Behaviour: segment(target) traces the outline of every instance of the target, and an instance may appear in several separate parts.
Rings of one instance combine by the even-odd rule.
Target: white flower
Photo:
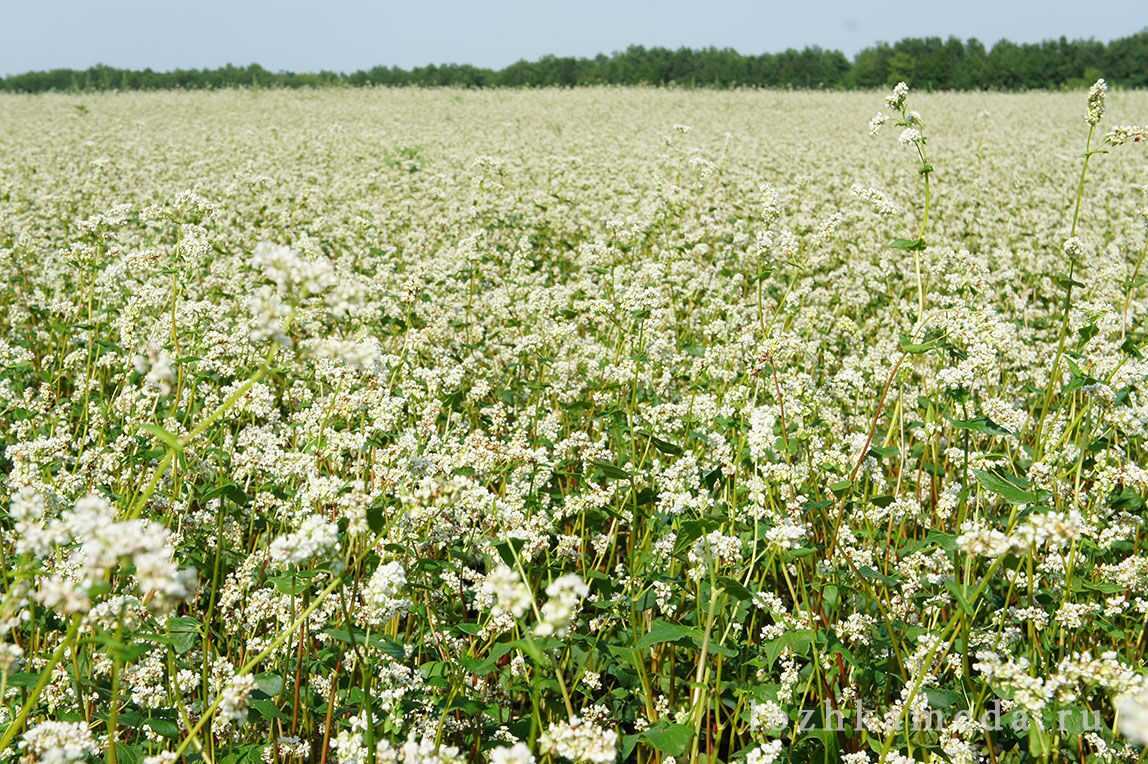
[[[490,764],[534,764],[535,759],[528,746],[520,742],[508,747],[500,747],[493,749],[490,753]]]
[[[246,719],[248,699],[251,693],[255,688],[255,679],[249,674],[240,674],[231,678],[223,691],[222,698],[218,711],[219,717],[225,722],[242,722]]]
[[[478,588],[477,599],[481,606],[488,607],[492,606],[517,618],[523,616],[530,607],[531,603],[530,591],[517,572],[505,565],[500,564],[488,573]]]
[[[897,83],[890,94],[886,96],[885,101],[888,107],[897,111],[902,111],[909,91],[908,85],[903,81]]]
[[[84,722],[43,721],[24,732],[19,747],[25,762],[34,762],[38,764],[68,764],[82,761],[89,757],[99,755],[99,750],[89,727]]]
[[[543,637],[553,636],[562,637],[567,634],[571,623],[580,608],[582,599],[588,595],[589,589],[580,576],[571,573],[554,580],[545,590],[549,599],[541,608],[541,620],[534,632]]]
[[[750,729],[755,732],[762,732],[775,731],[789,725],[789,717],[785,712],[776,702],[767,701],[763,703],[752,703],[750,709]]]
[[[918,143],[921,139],[921,134],[918,128],[912,127],[908,127],[901,131],[897,141],[903,145],[912,145]]]
[[[175,380],[175,372],[172,366],[173,360],[167,352],[154,343],[149,343],[145,353],[137,354],[134,360],[134,364],[136,371],[144,376],[144,382],[146,387],[164,396],[170,394],[172,385]]]
[[[408,609],[411,603],[401,595],[407,584],[405,570],[399,561],[391,561],[379,566],[372,575],[363,591],[363,598],[366,609],[366,615],[368,622],[376,624],[383,623]]]
[[[1084,251],[1083,241],[1078,237],[1073,236],[1065,240],[1063,246],[1063,253],[1069,258],[1074,260],[1080,258]]]
[[[270,545],[269,553],[272,561],[280,565],[300,565],[316,557],[322,557],[338,549],[338,526],[318,515],[310,515],[304,519],[296,531],[277,537]]]
[[[1119,146],[1128,143],[1138,143],[1148,141],[1148,126],[1126,125],[1114,127],[1105,137],[1105,142],[1113,146]]]
[[[1119,729],[1122,735],[1132,742],[1143,745],[1148,745],[1148,688],[1142,688],[1137,691],[1119,696],[1115,703],[1118,719]]]
[[[769,743],[759,746],[753,749],[746,755],[745,764],[772,764],[780,758],[783,744],[781,740],[774,740]]]
[[[1101,120],[1105,110],[1105,97],[1107,90],[1107,84],[1104,79],[1098,79],[1090,88],[1088,94],[1086,121],[1089,125],[1096,126]]]
[[[552,723],[538,741],[542,752],[557,755],[577,764],[612,764],[616,760],[617,734],[614,730],[607,730],[574,716],[567,722]]]

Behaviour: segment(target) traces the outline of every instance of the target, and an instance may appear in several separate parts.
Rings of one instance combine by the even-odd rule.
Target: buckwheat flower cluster
[[[174,751],[163,751],[159,753],[151,756],[145,756],[143,759],[143,764],[176,764],[179,758]]]
[[[1121,734],[1130,741],[1142,745],[1148,745],[1148,688],[1143,688],[1121,695],[1115,700],[1115,707],[1118,714],[1119,728]]]
[[[688,559],[693,565],[704,567],[711,564],[717,565],[736,562],[741,559],[741,540],[735,536],[727,535],[717,531],[713,531],[700,537],[691,545],[688,555]]]
[[[807,529],[799,523],[789,518],[786,518],[769,529],[765,535],[766,541],[775,548],[783,550],[793,549],[798,547],[807,534]]]
[[[539,740],[540,749],[544,753],[556,755],[576,764],[613,764],[617,756],[617,731],[602,728],[575,715],[567,721],[551,723]]]
[[[330,263],[322,258],[305,258],[292,248],[263,241],[256,246],[251,259],[252,265],[263,273],[265,278],[274,283],[277,290],[281,295],[285,295],[298,292],[305,296],[321,294],[335,285],[337,278]]]
[[[273,539],[269,549],[269,554],[273,563],[279,565],[301,565],[313,559],[323,559],[339,549],[338,528],[335,524],[317,515],[311,515],[304,519],[297,530]]]
[[[519,574],[503,563],[492,569],[482,580],[476,591],[476,605],[481,608],[491,608],[516,618],[522,617],[531,606],[531,598],[529,589]]]
[[[775,740],[768,743],[756,747],[750,750],[745,759],[746,764],[773,764],[780,759],[782,754],[783,744],[781,740]]]
[[[1106,135],[1104,141],[1109,145],[1114,147],[1124,145],[1128,143],[1139,143],[1148,141],[1148,126],[1130,125],[1122,125],[1112,128]]]
[[[851,187],[851,193],[870,204],[879,215],[887,217],[898,214],[900,210],[886,195],[877,189],[870,186],[866,186],[859,183],[854,183]]]
[[[540,621],[535,628],[535,634],[544,637],[562,637],[566,636],[573,621],[577,615],[583,600],[589,593],[589,588],[579,575],[571,573],[561,576],[549,584],[545,591],[548,598],[540,611]]]
[[[101,496],[90,494],[78,500],[73,508],[51,523],[48,533],[56,543],[69,548],[70,573],[44,579],[37,596],[45,606],[67,613],[84,612],[91,606],[88,591],[123,559],[129,559],[135,568],[134,577],[145,601],[156,610],[164,611],[190,596],[194,589],[197,576],[193,568],[179,568],[175,562],[172,533],[157,522],[146,520],[116,521],[114,508]]]
[[[133,361],[136,371],[144,377],[144,383],[147,388],[165,396],[170,394],[175,378],[174,361],[166,351],[154,343],[149,343],[145,353],[137,354]]]
[[[457,747],[437,743],[433,734],[418,736],[412,731],[406,742],[399,746],[394,746],[387,741],[380,742],[377,748],[376,761],[382,764],[462,764],[467,760]]]
[[[490,751],[489,758],[490,764],[534,764],[535,758],[529,747],[523,743],[519,742],[511,746],[500,746]]]
[[[981,759],[977,746],[977,740],[984,732],[984,725],[966,713],[958,714],[944,726],[940,733],[940,740],[942,749],[953,764],[977,764]]]
[[[307,340],[304,344],[304,350],[313,358],[323,361],[329,361],[351,369],[369,374],[378,373],[384,366],[384,356],[379,341],[375,338],[366,338],[359,340],[347,340],[332,338]]]
[[[886,105],[891,109],[898,111],[903,111],[909,91],[909,87],[905,82],[901,81],[896,84],[891,92],[885,98]]]
[[[61,543],[65,538],[62,525],[46,523],[47,515],[47,503],[41,493],[31,486],[22,486],[12,496],[9,507],[9,516],[14,523],[15,550],[18,555],[28,553],[40,557],[47,555],[56,544]]]
[[[0,674],[13,672],[23,661],[23,649],[18,645],[7,643],[0,643]]]
[[[988,528],[981,522],[976,520],[966,520],[962,525],[960,534],[956,539],[956,544],[965,554],[977,556],[998,557],[1008,553],[1012,548],[1012,542],[1008,535],[1002,532]]]
[[[19,747],[23,762],[31,764],[70,764],[84,761],[89,757],[99,755],[99,749],[88,725],[82,722],[43,721],[30,728],[23,734]]]
[[[915,127],[907,127],[902,130],[898,137],[898,142],[903,145],[914,145],[918,143],[922,140],[922,135],[919,129]]]
[[[247,714],[249,697],[256,687],[255,678],[249,674],[238,674],[228,681],[222,693],[222,699],[217,714],[218,722],[224,725],[234,722],[241,724],[246,720]]]
[[[1008,692],[1015,703],[1029,714],[1035,723],[1039,723],[1042,711],[1050,700],[1052,693],[1042,678],[1029,675],[1029,661],[1023,657],[1016,659],[1001,656],[991,651],[981,651],[976,654],[976,662],[971,666],[974,670],[981,673],[992,685]]]
[[[406,571],[400,562],[393,560],[381,565],[374,571],[363,590],[364,614],[366,621],[373,624],[385,623],[395,616],[404,612],[410,607],[411,601],[401,596],[407,584]]]
[[[868,124],[868,130],[870,135],[873,136],[877,135],[880,130],[888,121],[888,117],[881,112],[877,112],[870,120]]]
[[[1105,98],[1107,91],[1107,84],[1104,79],[1098,79],[1088,90],[1086,121],[1091,127],[1097,125],[1101,120],[1105,111]]]
[[[750,707],[750,729],[755,732],[776,732],[788,726],[789,718],[785,712],[776,702],[768,701],[762,703],[753,703]]]
[[[1084,243],[1080,237],[1073,236],[1065,240],[1062,247],[1065,256],[1071,260],[1077,260],[1084,254]]]

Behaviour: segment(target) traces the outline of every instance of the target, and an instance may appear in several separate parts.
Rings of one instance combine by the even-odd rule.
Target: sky
[[[990,44],[1004,37],[1019,43],[1057,37],[1111,39],[1148,28],[1148,0],[981,0],[898,2],[891,0],[601,0],[465,0],[392,2],[377,0],[12,0],[0,25],[0,74],[102,63],[119,67],[164,69],[257,63],[274,70],[313,71],[324,69],[349,71],[381,64],[408,67],[431,63],[467,63],[494,68],[547,54],[587,56],[619,50],[631,44],[701,47],[732,47],[746,54],[813,45],[843,50],[850,55],[869,44],[912,36],[975,36]]]

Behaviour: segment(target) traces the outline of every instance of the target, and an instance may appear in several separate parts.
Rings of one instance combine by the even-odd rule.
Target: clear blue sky
[[[321,69],[351,70],[381,64],[405,66],[451,62],[495,67],[546,54],[587,55],[618,50],[629,44],[702,47],[712,45],[756,53],[815,44],[852,53],[871,43],[913,35],[976,36],[989,44],[1003,37],[1021,42],[1060,36],[1111,39],[1148,27],[1148,0],[921,0],[917,3],[870,0],[584,0],[571,3],[551,0],[401,0],[322,0],[11,0],[0,12],[0,74],[56,67],[84,67],[93,64],[161,69],[258,62],[271,69],[310,71]]]

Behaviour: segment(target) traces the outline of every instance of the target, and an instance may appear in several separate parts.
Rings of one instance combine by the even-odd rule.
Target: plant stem
[[[236,672],[236,676],[247,674],[281,646],[286,639],[294,635],[297,628],[322,604],[324,600],[342,584],[342,577],[336,576],[333,580],[297,618],[276,636],[264,650],[249,660]],[[197,736],[218,709],[224,699],[224,693],[220,692],[215,699],[205,710],[196,724],[183,739],[174,753],[177,759],[184,753],[193,738]],[[0,750],[4,745],[0,740]]]
[[[31,710],[34,706],[44,688],[51,679],[52,672],[75,641],[82,619],[81,615],[77,614],[72,616],[67,633],[40,672],[39,676],[28,697],[15,718],[9,725],[0,739],[0,751],[7,750],[12,741],[21,730]]]

